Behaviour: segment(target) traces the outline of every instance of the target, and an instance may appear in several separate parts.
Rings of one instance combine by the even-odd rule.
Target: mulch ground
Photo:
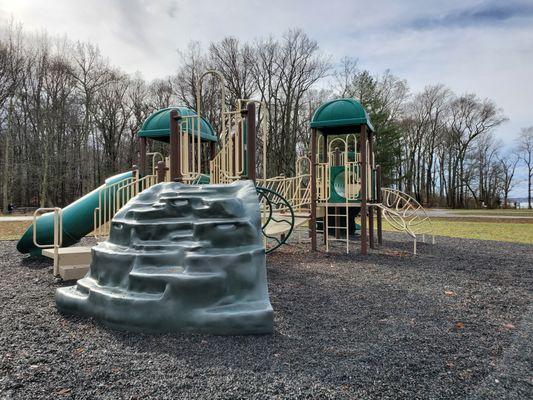
[[[0,242],[0,398],[12,399],[60,398],[93,399],[176,398],[195,399],[331,398],[392,399],[525,399],[533,396],[533,306],[533,246],[438,237],[435,246],[419,244],[419,256],[410,255],[411,243],[399,235],[386,233],[386,247],[367,256],[356,254],[308,253],[306,244],[289,246],[267,257],[270,296],[275,313],[275,334],[262,336],[220,337],[187,334],[147,335],[113,331],[89,319],[59,315],[55,308],[53,291],[63,284],[53,278],[49,261],[26,259],[15,251],[15,242]]]

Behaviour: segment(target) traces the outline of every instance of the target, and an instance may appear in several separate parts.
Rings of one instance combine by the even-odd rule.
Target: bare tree
[[[252,74],[252,67],[254,63],[254,57],[253,50],[249,44],[241,44],[238,39],[231,37],[227,37],[216,43],[212,43],[209,48],[209,64],[211,68],[221,72],[225,79],[227,87],[227,100],[228,104],[233,105],[239,99],[247,99],[251,98],[256,90],[256,83]]]
[[[256,43],[255,56],[256,62],[253,69],[253,76],[257,83],[261,99],[268,104],[270,117],[268,154],[269,164],[269,173],[274,175],[282,173],[289,174],[293,172],[296,159],[296,147],[298,142],[307,141],[308,129],[300,131],[301,108],[305,105],[305,96],[317,81],[326,76],[330,68],[329,61],[320,54],[317,42],[311,39],[302,30],[290,30],[284,34],[282,40],[278,42],[271,38]]]
[[[501,124],[506,120],[501,111],[494,102],[488,99],[480,100],[473,94],[466,94],[455,99],[450,103],[451,111],[451,115],[450,132],[457,151],[451,170],[451,176],[448,176],[450,201],[450,206],[454,207],[458,205],[464,207],[465,203],[465,160],[470,146],[475,139],[481,135],[485,134]]]
[[[521,159],[526,167],[528,186],[528,208],[531,209],[532,207],[532,192],[533,170],[533,127],[529,127],[527,128],[523,128],[519,135],[518,140],[518,151]]]
[[[91,156],[88,150],[89,140],[92,133],[93,137],[93,145],[96,141],[94,124],[95,102],[96,97],[103,88],[111,82],[112,77],[108,72],[109,66],[107,61],[101,56],[100,51],[97,47],[89,43],[84,43],[76,42],[73,53],[73,65],[72,72],[83,106],[83,121],[81,126],[80,135],[74,135],[75,146],[80,162],[76,168],[79,176],[79,194],[81,195],[88,187],[92,186],[95,176],[82,166],[88,164],[91,160]],[[93,165],[97,164],[93,158]]]
[[[506,208],[508,207],[508,200],[510,191],[512,190],[515,184],[515,171],[518,163],[520,159],[518,154],[515,152],[511,152],[505,156],[498,159],[501,168],[502,176],[502,183],[503,199],[503,207]]]
[[[98,95],[95,118],[97,126],[100,132],[101,142],[103,146],[104,166],[103,176],[116,172],[121,162],[121,157],[120,150],[123,139],[126,132],[131,114],[131,110],[126,101],[128,92],[131,82],[127,76],[118,71],[109,71],[112,77],[111,82]]]

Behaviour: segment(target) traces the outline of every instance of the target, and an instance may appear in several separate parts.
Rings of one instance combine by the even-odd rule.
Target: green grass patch
[[[31,221],[0,221],[0,240],[18,240],[22,235],[25,231],[32,223]]]
[[[462,238],[499,241],[530,244],[533,244],[533,223],[493,222],[489,221],[485,222],[478,222],[448,219],[431,219],[434,234],[438,236],[442,236]],[[394,231],[394,229],[384,221],[383,230]]]

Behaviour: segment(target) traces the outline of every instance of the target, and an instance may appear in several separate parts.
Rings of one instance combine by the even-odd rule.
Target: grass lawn
[[[513,221],[501,219],[479,221],[466,218],[433,218],[431,219],[435,235],[442,236],[511,242],[520,243],[533,244],[533,221],[525,219]],[[0,240],[18,240],[31,223],[30,221],[12,221],[8,222],[0,222]],[[394,231],[395,230],[384,221],[384,230]]]
[[[2,221],[0,224],[0,240],[18,240],[27,228],[31,225],[32,221]]]
[[[438,236],[487,240],[533,244],[533,223],[502,222],[498,221],[470,221],[456,218],[452,219],[439,218],[430,220],[433,227],[434,234]],[[394,229],[384,221],[383,230],[395,231]]]

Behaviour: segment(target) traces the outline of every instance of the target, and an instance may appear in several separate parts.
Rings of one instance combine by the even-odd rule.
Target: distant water
[[[520,208],[523,209],[527,209],[528,207],[528,202],[526,201],[524,202],[520,202]],[[533,205],[533,200],[532,202],[532,207]]]

